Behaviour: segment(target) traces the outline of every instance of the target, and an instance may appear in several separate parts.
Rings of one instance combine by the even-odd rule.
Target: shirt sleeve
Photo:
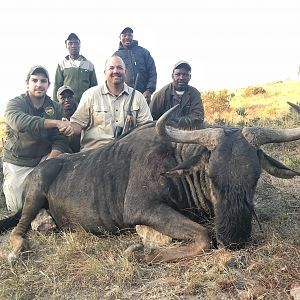
[[[201,122],[201,124],[204,120],[204,110],[200,92],[196,90],[196,91],[193,92],[191,102],[192,110],[190,116],[199,119]]]
[[[152,115],[151,114],[150,109],[145,98],[140,92],[136,91],[136,96],[138,97],[137,101],[139,106],[139,108],[137,116],[137,125],[147,123],[145,122],[153,121]]]
[[[87,91],[83,93],[81,100],[76,110],[72,116],[71,115],[70,121],[79,124],[82,128],[86,128],[89,124],[91,120],[91,116],[90,109],[92,101],[92,95],[87,89]]]
[[[97,83],[97,78],[95,69],[93,66],[93,70],[90,75],[90,87],[97,86],[98,82]]]
[[[26,104],[24,100],[16,98],[11,100],[7,104],[6,109],[4,114],[5,120],[8,126],[12,128],[13,130],[23,132],[31,132],[35,136],[41,136],[42,132],[44,129],[44,119],[38,116],[34,116],[26,113]]]
[[[158,92],[153,95],[153,96],[149,106],[150,106],[150,110],[154,120],[158,120],[161,115],[163,114],[163,109],[162,111],[160,96],[161,92]]]
[[[61,69],[60,65],[58,65],[56,70],[55,77],[53,92],[53,99],[54,101],[58,101],[57,96],[57,91],[63,84],[64,86],[64,80],[63,73]]]

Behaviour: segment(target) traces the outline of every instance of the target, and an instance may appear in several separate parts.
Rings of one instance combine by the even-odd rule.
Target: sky
[[[94,63],[99,83],[104,83],[103,71],[105,60],[117,50],[121,30],[127,26],[133,29],[134,39],[138,40],[139,45],[149,50],[156,63],[158,78],[157,90],[171,81],[173,65],[180,60],[187,60],[192,68],[192,77],[190,84],[202,92],[210,90],[231,89],[291,78],[299,79],[298,70],[300,63],[300,0],[211,0],[207,1],[199,0],[188,1],[170,0],[157,1],[127,0],[102,1],[98,0],[73,1],[65,0],[38,1],[31,0],[3,0],[0,5],[1,66],[0,70],[1,90],[0,115],[3,115],[7,101],[25,92],[25,80],[30,67],[41,64],[49,71],[51,83],[48,93],[51,98],[56,66],[68,54],[64,41],[71,32],[77,33],[81,41],[81,54]]]

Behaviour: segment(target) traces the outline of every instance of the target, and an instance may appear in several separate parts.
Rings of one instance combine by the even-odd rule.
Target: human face
[[[50,84],[48,78],[42,73],[38,73],[31,75],[27,81],[26,81],[28,93],[29,93],[30,97],[40,100],[40,99],[44,99],[45,96]]]
[[[124,48],[128,48],[132,44],[133,38],[133,34],[130,32],[126,32],[122,34],[120,34],[120,40]]]
[[[175,90],[182,91],[186,89],[191,78],[191,74],[190,71],[185,68],[174,69],[172,76],[173,82],[174,82]]]
[[[113,56],[107,60],[104,73],[105,73],[106,80],[109,86],[110,85],[123,85],[125,81],[126,72],[125,69],[125,65],[123,61],[120,57],[116,56]]]
[[[58,96],[58,99],[59,103],[63,105],[64,110],[67,110],[73,106],[75,101],[74,95],[71,91],[67,90],[65,90],[62,94]]]
[[[69,52],[71,57],[77,57],[79,55],[80,49],[80,41],[78,40],[67,40],[66,43],[66,48],[67,48]]]

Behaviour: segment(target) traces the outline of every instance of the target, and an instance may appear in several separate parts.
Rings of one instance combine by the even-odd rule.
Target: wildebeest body
[[[170,250],[155,250],[149,255],[142,255],[145,260],[161,260],[168,261],[196,255],[210,247],[211,234],[215,236],[218,242],[230,247],[241,246],[249,241],[251,234],[251,222],[254,210],[253,201],[255,190],[262,168],[274,176],[288,178],[299,175],[263,153],[258,146],[261,139],[264,143],[294,140],[300,138],[300,129],[287,130],[284,134],[267,129],[269,137],[264,135],[266,130],[249,128],[244,130],[228,128],[211,128],[192,131],[179,130],[165,126],[164,115],[158,122],[156,131],[154,124],[148,124],[134,130],[125,136],[97,150],[70,155],[66,154],[42,163],[28,176],[24,193],[25,202],[21,219],[11,235],[11,241],[16,252],[21,250],[24,242],[23,237],[31,221],[40,209],[48,203],[50,212],[59,228],[80,226],[96,234],[103,230],[116,233],[124,229],[132,228],[136,225],[146,225],[164,234],[176,239],[193,241],[191,245]]]
[[[239,153],[234,144],[240,131],[228,130],[226,142],[218,147],[210,157],[207,148],[197,145],[174,143],[164,140],[156,134],[154,126],[139,129],[118,141],[98,150],[72,155],[65,155],[54,160],[43,162],[31,175],[28,179],[29,184],[25,193],[27,202],[36,197],[32,193],[32,181],[43,185],[36,191],[40,196],[46,188],[46,197],[48,201],[51,214],[60,228],[79,225],[91,232],[98,233],[102,229],[115,233],[125,228],[130,228],[137,224],[145,224],[160,230],[161,218],[178,218],[177,211],[198,222],[208,220],[217,214],[227,228],[229,222],[234,226],[235,218],[242,217],[251,218],[251,211],[245,213],[245,201],[252,205],[251,200],[253,195],[247,195],[247,185],[252,185],[250,192],[254,192],[255,186],[260,174],[260,168],[259,164],[249,166],[236,163],[241,161],[241,156],[254,161],[250,156],[257,154],[253,147],[243,148],[243,153]],[[159,175],[175,168],[179,164],[187,161],[194,155],[198,159],[193,173],[177,177],[167,177]],[[244,196],[244,199],[236,199],[235,203],[226,202],[227,198],[235,194]],[[224,200],[214,207],[213,199],[218,190],[223,195],[217,195]],[[166,235],[174,235],[173,230],[163,230]],[[49,188],[43,184],[53,178]],[[223,220],[222,215],[223,210],[227,211],[223,216],[229,220]],[[246,173],[251,173],[250,183]],[[221,223],[219,230],[224,234]]]

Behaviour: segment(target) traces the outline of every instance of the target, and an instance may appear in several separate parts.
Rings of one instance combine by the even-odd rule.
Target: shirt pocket
[[[112,117],[111,112],[109,106],[105,105],[102,105],[94,107],[93,112],[93,126],[99,126],[103,128],[109,124],[111,123]]]

